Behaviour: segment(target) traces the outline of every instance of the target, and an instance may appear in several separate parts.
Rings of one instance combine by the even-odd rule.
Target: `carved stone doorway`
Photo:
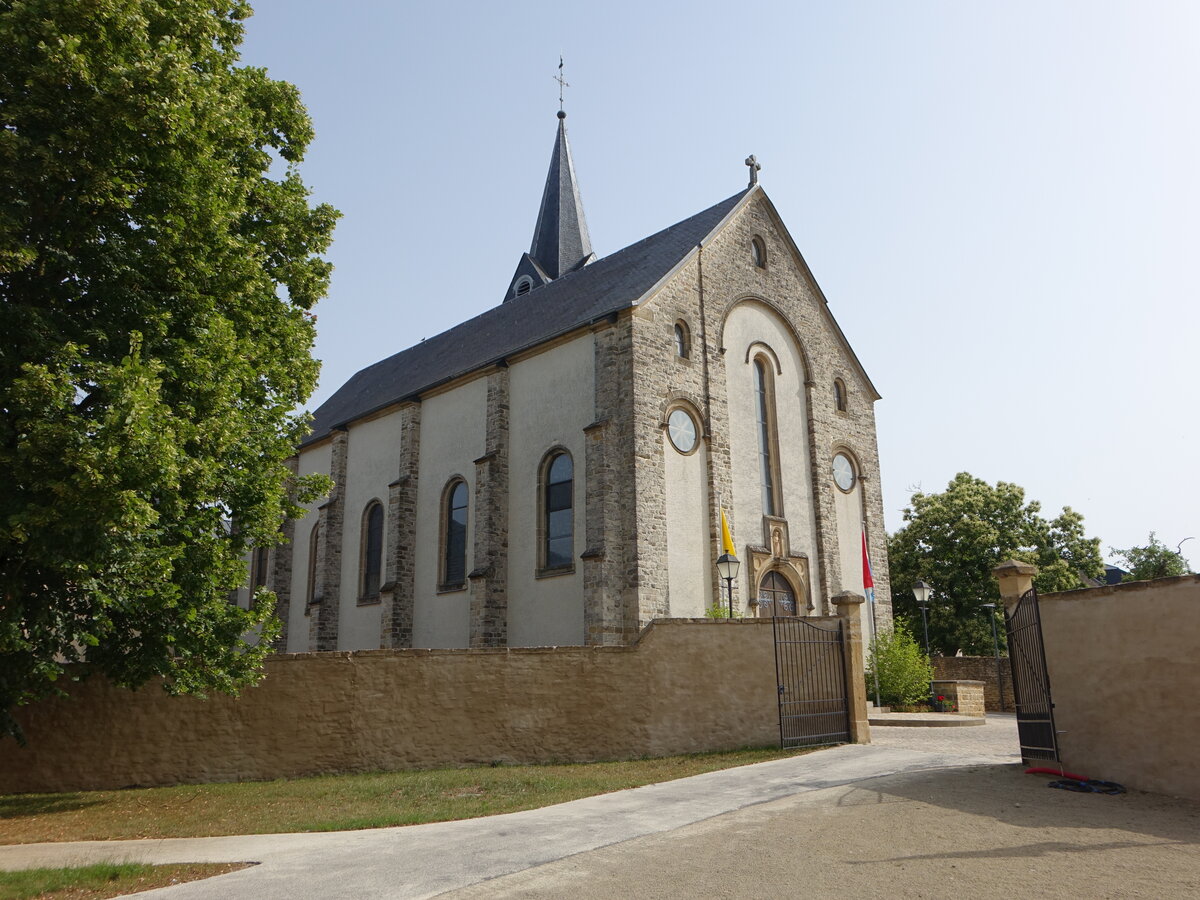
[[[786,616],[797,616],[797,604],[794,589],[785,577],[778,571],[768,571],[760,581],[757,596],[759,617]]]

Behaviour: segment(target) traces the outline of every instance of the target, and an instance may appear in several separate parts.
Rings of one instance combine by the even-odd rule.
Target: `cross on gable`
[[[758,171],[761,170],[761,166],[757,161],[755,155],[751,154],[745,161],[745,165],[749,167],[750,175],[749,186],[754,186],[758,181]]]

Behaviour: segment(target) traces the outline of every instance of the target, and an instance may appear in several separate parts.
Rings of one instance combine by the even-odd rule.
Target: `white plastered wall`
[[[469,489],[467,540],[467,572],[473,568],[475,500],[475,460],[484,455],[487,394],[486,378],[478,378],[446,392],[429,397],[422,401],[415,559],[413,646],[420,648],[459,648],[468,646],[470,634],[470,588],[439,594],[441,504],[445,486],[453,476],[463,476]]]
[[[712,603],[709,549],[709,511],[707,480],[707,447],[698,437],[698,447],[693,453],[685,455],[676,450],[664,429],[662,440],[665,465],[669,616],[674,617],[702,617]],[[697,435],[703,427],[697,423]]]
[[[585,548],[585,429],[594,419],[594,340],[590,334],[513,364],[510,369],[510,420],[508,553],[508,642],[510,646],[579,646],[585,642],[583,568],[579,556]],[[573,495],[574,509],[573,573],[538,578],[539,470],[547,451],[561,446],[571,454],[574,474]]]
[[[306,514],[295,523],[293,542],[289,548],[283,548],[292,552],[291,593],[289,606],[287,652],[309,652],[309,620],[306,613],[308,591],[309,557],[311,531],[318,521],[318,508],[327,498],[321,497],[305,506]],[[318,473],[328,475],[330,471],[332,451],[332,444],[327,442],[301,452],[299,458],[298,474],[302,476]]]
[[[396,412],[351,425],[348,432],[346,483],[344,487],[344,508],[340,603],[338,623],[338,650],[378,649],[380,640],[380,606],[378,599],[360,606],[359,599],[362,559],[363,517],[369,503],[374,499],[382,503],[385,514],[383,547],[387,548],[390,537],[387,520],[388,486],[398,475],[401,418]],[[384,580],[381,560],[380,583]]]
[[[756,355],[769,346],[782,371],[773,370],[783,518],[787,520],[792,553],[808,554],[810,583],[817,586],[820,582],[811,468],[808,416],[803,359],[793,333],[774,310],[760,302],[749,300],[739,303],[727,317],[724,338],[733,487],[734,539],[740,557],[747,546],[764,544],[753,361]],[[754,596],[758,586],[749,584],[749,567],[743,564],[738,579],[738,598],[743,610],[747,599]],[[803,610],[806,598],[798,597],[799,606]]]
[[[864,589],[862,573],[862,487],[857,478],[858,464],[852,455],[847,453],[854,462],[856,475],[855,485],[849,493],[835,487],[835,510],[837,518],[837,530],[842,577],[842,583],[835,587],[835,592],[848,591],[863,593]],[[836,450],[830,457],[831,462]]]

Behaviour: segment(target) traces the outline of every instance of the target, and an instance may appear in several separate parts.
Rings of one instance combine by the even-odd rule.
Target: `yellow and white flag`
[[[728,522],[722,505],[720,509],[720,516],[722,536],[722,542],[723,552],[727,554],[736,556],[734,544]]]

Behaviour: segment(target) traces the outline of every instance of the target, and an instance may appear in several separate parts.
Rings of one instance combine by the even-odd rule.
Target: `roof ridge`
[[[632,305],[674,268],[678,261],[705,238],[748,192],[749,188],[536,289],[489,308],[468,319],[359,370],[315,410],[312,430],[301,446],[322,438],[328,431],[478,369]]]

